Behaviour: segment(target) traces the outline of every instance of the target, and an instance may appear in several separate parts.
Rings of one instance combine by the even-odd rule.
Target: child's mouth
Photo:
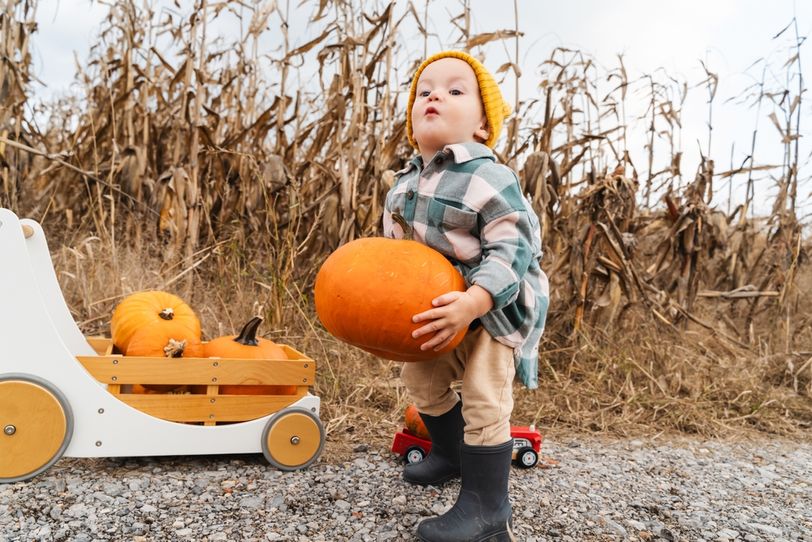
[[[439,112],[433,107],[428,107],[425,111],[425,116],[434,115],[439,115]]]

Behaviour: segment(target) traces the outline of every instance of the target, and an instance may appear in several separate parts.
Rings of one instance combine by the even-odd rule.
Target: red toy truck
[[[513,462],[521,468],[531,468],[537,464],[542,442],[542,436],[535,426],[511,426],[511,435],[514,439]],[[407,463],[416,463],[423,460],[429,453],[431,449],[431,441],[417,436],[405,428],[395,434],[391,448],[393,452],[405,458]]]

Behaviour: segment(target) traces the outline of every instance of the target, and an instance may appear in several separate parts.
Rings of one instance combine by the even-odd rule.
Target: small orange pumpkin
[[[139,384],[133,384],[125,391],[124,387],[122,387],[122,393],[141,394],[160,394],[163,392],[156,391],[145,387]],[[182,386],[169,391],[176,393],[184,393],[189,391],[189,386]]]
[[[429,433],[415,405],[410,403],[405,410],[404,419],[406,428],[415,435],[426,440],[431,440]]]
[[[416,339],[411,336],[412,332],[427,323],[412,323],[411,316],[432,308],[432,299],[451,291],[465,291],[465,282],[462,276],[441,253],[421,243],[411,240],[401,240],[376,237],[353,240],[332,253],[322,265],[316,277],[314,292],[316,311],[324,327],[337,338],[385,359],[400,361],[418,361],[431,359],[454,349],[464,338],[465,330],[459,332],[445,348],[438,352],[433,350],[421,351],[419,347],[434,335],[428,334]]]
[[[203,357],[203,351],[198,332],[176,325],[170,329],[160,323],[154,322],[137,330],[130,339],[127,351],[127,356],[160,357],[174,358],[185,357]],[[164,385],[144,384],[145,389],[167,393],[174,390],[181,385]]]
[[[194,312],[185,302],[175,295],[161,291],[143,291],[128,296],[118,304],[114,310],[111,322],[111,333],[113,342],[120,352],[127,355],[129,346],[133,336],[138,330],[152,324],[156,324],[167,330],[175,332],[179,328],[191,330],[199,342],[201,331],[199,319]]]
[[[272,341],[256,337],[258,328],[264,319],[260,317],[253,317],[243,328],[238,336],[227,336],[216,338],[204,345],[204,352],[206,357],[235,358],[265,360],[269,362],[288,359],[284,350],[278,345]],[[271,385],[221,385],[219,389],[220,394],[227,395],[292,395],[297,393],[297,386]]]
[[[137,394],[152,394],[159,393],[154,391],[150,390],[139,384],[132,384],[127,391],[128,393]],[[123,387],[121,391],[124,391]]]

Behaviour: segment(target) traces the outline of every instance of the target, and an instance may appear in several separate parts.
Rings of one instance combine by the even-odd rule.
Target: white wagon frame
[[[271,371],[255,360],[132,358],[114,354],[110,339],[84,336],[72,318],[57,280],[43,230],[35,220],[20,219],[10,210],[0,208],[0,407],[0,484],[25,480],[43,472],[62,457],[107,457],[263,453],[271,465],[287,471],[308,467],[322,451],[325,435],[319,417],[320,399],[308,391],[315,378],[315,361],[284,344],[288,360],[276,360]],[[178,375],[183,375],[183,384],[205,386],[208,393],[195,395],[139,395],[122,393],[122,386],[141,383],[156,384],[178,383]],[[219,395],[219,384],[249,384],[297,386],[295,395]]]

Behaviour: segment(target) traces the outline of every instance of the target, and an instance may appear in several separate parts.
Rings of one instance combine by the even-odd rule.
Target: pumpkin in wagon
[[[200,341],[201,331],[200,321],[192,309],[181,299],[173,294],[161,291],[144,291],[129,295],[118,304],[114,310],[111,322],[111,332],[113,343],[120,352],[127,355],[130,342],[134,334],[141,329],[153,324],[170,334],[184,334],[188,331]]]
[[[270,340],[257,337],[258,326],[263,322],[263,317],[254,317],[243,327],[239,335],[226,336],[217,338],[204,344],[204,357],[211,357],[249,359],[255,359],[259,362],[264,360],[271,363],[275,360],[285,360],[289,358],[282,347]],[[219,393],[225,395],[294,395],[297,391],[297,386],[289,385],[220,385]]]
[[[198,333],[191,329],[180,326],[169,328],[159,323],[154,322],[137,330],[131,337],[127,350],[127,356],[176,358],[187,357],[203,357],[203,347]],[[165,393],[176,390],[181,384],[174,385],[145,384],[142,386],[148,390]]]
[[[340,247],[327,258],[317,274],[314,291],[316,311],[324,327],[335,337],[384,359],[400,361],[418,361],[431,359],[454,349],[463,340],[466,330],[461,331],[440,351],[421,351],[419,347],[433,336],[429,334],[416,339],[410,334],[426,323],[412,323],[411,317],[432,307],[432,299],[451,291],[465,291],[465,282],[462,276],[441,253],[417,241],[374,237],[354,240]],[[403,220],[396,215],[395,220]]]

